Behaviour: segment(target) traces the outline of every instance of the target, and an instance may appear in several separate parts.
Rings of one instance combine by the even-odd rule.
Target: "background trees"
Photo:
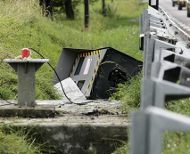
[[[39,0],[39,3],[42,9],[42,13],[43,15],[48,17],[49,16],[53,17],[53,13],[57,12],[61,13],[65,13],[67,19],[72,19],[72,21],[75,17],[76,10],[76,6],[81,3],[87,4],[87,2],[84,0]],[[101,5],[100,6],[102,5],[102,11],[101,11],[103,16],[106,16],[107,14],[107,10],[106,1],[104,0],[88,0],[88,4],[89,3],[93,3],[97,1],[100,1]],[[110,1],[113,2],[113,0]],[[88,5],[83,5],[86,6]]]

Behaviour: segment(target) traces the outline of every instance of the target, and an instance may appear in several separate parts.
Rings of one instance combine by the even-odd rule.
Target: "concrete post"
[[[6,59],[3,61],[7,63],[17,72],[18,76],[18,103],[19,107],[34,107],[35,105],[35,73],[44,63],[50,61],[47,59],[40,59],[30,60]]]

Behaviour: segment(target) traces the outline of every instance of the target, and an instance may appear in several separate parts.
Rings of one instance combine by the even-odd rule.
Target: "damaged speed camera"
[[[115,90],[117,84],[125,82],[138,73],[142,68],[142,62],[135,59],[127,55],[112,48],[108,47],[94,50],[80,49],[64,48],[59,59],[56,69],[57,74],[58,74],[61,81],[69,77],[74,81],[85,97],[92,99],[96,99],[98,98],[103,99],[107,99]],[[58,86],[59,80],[58,81],[55,75],[54,80],[54,84]]]

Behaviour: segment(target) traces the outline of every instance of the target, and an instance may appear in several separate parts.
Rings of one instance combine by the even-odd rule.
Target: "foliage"
[[[31,143],[29,144],[26,138],[24,137],[26,136],[19,136],[18,134],[12,133],[8,134],[4,133],[1,131],[0,132],[0,153],[3,154],[16,154],[14,153],[21,154],[40,154],[39,149],[35,147],[34,146],[30,140]]]
[[[172,101],[167,102],[166,107],[168,110],[178,113],[185,115],[190,116],[190,110],[188,109],[190,104],[190,101],[188,97],[187,99],[183,99]]]
[[[66,11],[65,6],[65,1],[67,0],[52,0],[51,2],[53,10],[54,18],[57,18],[55,19],[62,17],[60,18],[64,18],[65,17],[64,13],[65,15],[65,9]],[[84,1],[82,0],[72,0],[71,3],[72,1],[72,6],[75,16],[78,16],[78,7],[79,5],[83,5]],[[99,0],[90,0],[89,3],[92,4],[93,4]]]
[[[188,132],[165,132],[164,135],[163,150],[165,154],[179,153],[188,154],[190,153],[190,133]],[[172,101],[167,102],[166,107],[168,110],[181,114],[185,115],[190,116],[190,113],[189,108],[190,102],[189,98],[185,99],[184,99]]]
[[[125,143],[124,146],[123,146],[119,148],[114,152],[111,154],[128,154],[129,150],[129,146],[128,143]]]
[[[124,113],[128,113],[135,109],[139,107],[140,103],[140,89],[141,85],[140,83],[142,75],[140,74],[136,76],[132,79],[126,83],[124,84],[120,84],[117,89],[117,92],[113,94],[112,99],[116,99],[121,101],[122,105],[122,110]]]
[[[114,3],[119,9],[113,18],[105,18],[96,12],[102,4],[96,3],[90,6],[91,22],[89,30],[84,32],[83,23],[83,5],[79,5],[79,13],[78,17],[75,21],[63,20],[59,21],[57,20],[53,21],[41,16],[41,11],[38,5],[38,0],[29,0],[27,1],[21,0],[16,1],[10,0],[0,2],[0,29],[1,27],[0,35],[1,39],[0,44],[0,69],[1,73],[0,76],[0,99],[15,99],[17,92],[17,78],[15,73],[8,65],[3,62],[3,59],[8,58],[13,58],[20,54],[20,49],[24,47],[32,47],[42,53],[46,57],[50,59],[50,63],[55,67],[63,47],[84,48],[93,49],[108,46],[110,46],[119,50],[127,53],[138,59],[142,59],[142,54],[138,50],[138,33],[139,27],[137,17],[137,15],[131,15],[128,11],[128,7],[129,1],[118,1]],[[54,99],[59,98],[53,88],[52,82],[53,72],[47,65],[44,65],[37,74],[36,78],[37,82],[36,86],[37,94],[37,99]],[[134,14],[137,12],[141,12],[142,8],[140,8],[133,6],[135,11]],[[32,57],[40,57],[34,54],[33,52]],[[127,7],[124,13],[125,6]],[[131,3],[130,7],[133,7]],[[133,11],[130,8],[129,11]]]
[[[162,143],[163,145],[163,153],[166,154],[171,154],[175,153],[184,154],[189,154],[190,152],[190,133],[188,132],[165,132],[164,135],[164,142]]]

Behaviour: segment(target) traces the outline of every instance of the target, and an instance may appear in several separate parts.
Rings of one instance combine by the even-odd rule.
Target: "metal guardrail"
[[[166,98],[174,99],[177,97],[185,97],[190,96],[190,66],[190,53],[188,36],[178,27],[174,24],[164,12],[155,10],[149,6],[149,9],[143,12],[141,19],[141,35],[142,47],[144,54],[144,73],[142,85],[142,91],[141,108],[143,109],[151,105],[151,106],[164,107],[165,102]]]
[[[190,36],[184,31],[173,21],[171,19],[165,11],[161,9],[156,10],[150,7],[143,12],[140,19],[141,24],[140,31],[141,29],[140,40],[141,40],[140,47],[144,54],[143,74],[141,93],[141,111],[135,112],[132,114],[131,141],[131,154],[159,154],[163,151],[161,149],[162,137],[162,133],[164,130],[181,131],[185,131],[190,130],[190,118],[177,114],[171,112],[164,109],[166,100],[176,100],[174,99],[189,97],[190,95]]]
[[[132,130],[130,140],[131,138],[131,143],[132,147],[131,150],[131,154],[161,154],[162,150],[162,133],[165,131],[190,131],[190,118],[185,116],[161,109],[153,107],[149,107],[144,111],[140,111],[133,113],[132,118]]]

